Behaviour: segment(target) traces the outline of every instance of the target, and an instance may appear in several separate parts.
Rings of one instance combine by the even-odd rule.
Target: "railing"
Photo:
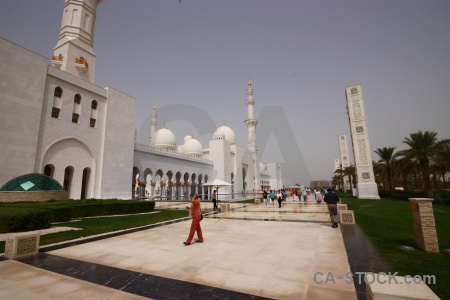
[[[58,56],[52,55],[52,60],[55,61],[60,61],[62,62],[63,61],[63,57],[60,53]]]
[[[75,58],[75,64],[78,65],[83,65],[87,68],[85,69],[88,69],[88,64],[86,60],[82,57],[78,58]]]
[[[189,201],[189,194],[185,194],[187,195],[181,195],[175,196],[177,195],[169,196],[155,196],[151,198],[155,200],[166,201]],[[212,194],[198,194],[200,200],[211,200],[212,198]],[[219,193],[218,196],[219,201],[224,201],[225,196],[232,196],[235,194],[229,193]],[[148,200],[150,196],[146,195],[146,197],[139,197],[136,193],[133,199],[138,200]],[[230,197],[233,198],[235,197]]]
[[[159,154],[178,158],[182,158],[200,162],[202,163],[209,164],[213,165],[213,161],[199,157],[194,155],[181,153],[174,150],[172,150],[142,143],[135,143],[135,149],[138,150],[155,153],[155,154]]]

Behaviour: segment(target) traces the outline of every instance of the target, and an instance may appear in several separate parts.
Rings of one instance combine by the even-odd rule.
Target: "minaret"
[[[157,118],[156,107],[154,104],[152,114],[151,113],[150,129],[149,141],[149,145],[151,145],[152,138],[154,135],[156,131],[157,123]]]
[[[64,0],[64,10],[59,38],[52,57],[52,64],[53,66],[80,78],[92,83],[94,82],[96,55],[93,49],[94,41],[94,32],[96,16],[96,8],[99,1],[95,0]]]
[[[256,135],[256,127],[258,120],[254,116],[254,107],[255,101],[253,98],[253,91],[251,87],[251,82],[249,78],[248,82],[247,97],[246,101],[248,113],[248,117],[245,123],[247,127],[248,131],[248,139],[247,150],[252,152],[254,166],[253,167],[253,172],[254,176],[252,186],[253,189],[258,190],[261,188],[260,181],[260,163],[257,152]]]
[[[256,126],[258,122],[258,120],[254,118],[254,107],[255,101],[253,98],[253,91],[251,87],[251,83],[250,78],[248,81],[247,98],[246,102],[248,111],[248,118],[245,122],[246,125],[248,130],[248,140],[247,149],[255,153],[257,152],[256,137]]]

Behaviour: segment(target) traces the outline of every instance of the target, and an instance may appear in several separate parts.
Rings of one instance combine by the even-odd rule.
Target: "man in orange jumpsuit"
[[[197,243],[203,243],[203,239],[202,232],[200,224],[201,219],[201,215],[200,202],[198,198],[198,194],[195,193],[190,195],[191,201],[191,206],[186,206],[186,208],[190,210],[191,218],[192,216],[192,221],[189,235],[187,239],[184,243],[186,246],[191,244],[194,236],[195,232],[197,232],[197,236],[198,238]]]

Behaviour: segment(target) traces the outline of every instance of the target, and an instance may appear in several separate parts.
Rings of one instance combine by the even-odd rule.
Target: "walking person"
[[[270,202],[270,206],[274,207],[274,206],[275,191],[274,190],[270,190],[270,196],[269,194]]]
[[[283,197],[281,190],[278,190],[277,196],[277,200],[279,205],[279,208],[281,208],[282,197]]]
[[[213,205],[213,209],[214,211],[218,209],[217,202],[217,191],[215,190],[214,189],[212,197]]]
[[[194,193],[190,193],[191,202],[191,206],[186,206],[186,208],[190,210],[190,212],[192,219],[189,236],[185,242],[183,242],[185,246],[191,245],[195,232],[197,232],[197,236],[198,238],[197,243],[203,243],[203,237],[201,228],[200,223],[202,216],[200,208],[200,202],[198,198],[198,194]]]
[[[302,193],[303,199],[303,201],[306,202],[307,200],[307,191],[305,190],[304,189]]]
[[[291,193],[293,197],[293,201],[295,201],[296,194],[296,190],[293,188],[292,187]]]
[[[317,204],[321,204],[321,203],[323,200],[322,195],[319,189],[318,188],[315,192],[315,196],[316,198]]]
[[[330,188],[324,198],[324,202],[326,202],[330,216],[331,225],[334,229],[338,227],[337,218],[337,204],[340,200],[340,198],[334,193],[334,189]]]
[[[267,198],[268,194],[266,190],[264,188],[263,193],[263,207],[267,207]]]

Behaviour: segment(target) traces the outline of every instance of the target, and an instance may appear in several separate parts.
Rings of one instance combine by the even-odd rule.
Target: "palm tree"
[[[350,179],[350,181],[353,185],[353,188],[356,188],[357,180],[358,182],[357,177],[357,173],[356,175],[357,171],[355,165],[350,165],[350,166],[346,168],[348,173],[350,173],[352,177],[352,179]]]
[[[433,198],[433,192],[430,177],[430,164],[440,151],[450,143],[450,140],[446,140],[438,141],[436,132],[428,131],[423,132],[419,131],[416,133],[410,134],[410,138],[406,137],[402,142],[406,144],[411,148],[398,152],[400,157],[407,158],[417,163],[421,173],[423,185],[429,198]]]
[[[341,190],[341,188],[343,183],[342,172],[342,168],[337,168],[339,169],[336,169],[334,173],[336,175],[333,178],[333,180],[336,179],[338,184],[338,188],[340,192]]]
[[[446,144],[444,144],[441,149],[439,149],[437,154],[435,158],[434,164],[432,166],[437,175],[442,177],[443,184],[443,188],[446,188],[447,186],[445,179],[446,175],[450,172],[450,145]]]
[[[332,183],[334,187],[337,186],[338,186],[338,191],[340,191],[341,186],[341,182],[339,177],[338,175],[334,175],[332,178]]]
[[[395,168],[401,175],[402,181],[402,186],[404,190],[408,190],[408,177],[411,177],[415,172],[416,168],[416,164],[411,159],[404,157],[401,156],[402,152],[400,151],[396,153]]]
[[[388,185],[390,193],[393,194],[394,192],[394,188],[392,172],[392,163],[394,162],[395,158],[394,153],[395,147],[383,147],[382,149],[378,148],[374,151],[375,153],[379,155],[380,158],[379,163],[381,163],[385,165],[385,170],[387,177]]]
[[[350,166],[344,168],[342,172],[343,177],[344,176],[348,176],[351,188],[352,189],[356,188],[356,169],[354,165],[350,165]]]
[[[385,180],[384,176],[385,172],[385,166],[377,162],[373,161],[372,160],[373,169],[374,173],[375,181],[377,185],[378,186],[382,185],[385,186]]]

